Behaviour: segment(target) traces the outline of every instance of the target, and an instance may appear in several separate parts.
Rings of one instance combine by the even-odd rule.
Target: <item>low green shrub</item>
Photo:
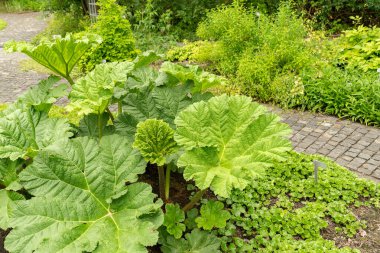
[[[33,43],[38,43],[46,37],[50,37],[54,35],[59,35],[64,36],[68,33],[73,33],[82,31],[86,29],[90,24],[88,17],[84,16],[81,9],[76,5],[72,5],[65,11],[61,11],[53,12],[49,18],[47,26],[44,31],[33,38]]]
[[[374,72],[369,72],[365,73],[358,70],[345,70],[328,65],[324,67],[319,71],[315,69],[305,73],[302,78],[305,95],[298,101],[293,101],[295,104],[300,103],[302,107],[312,111],[323,112],[363,123],[369,125],[380,125],[380,81],[378,73]]]
[[[0,19],[0,31],[4,29],[7,25],[7,22],[2,19]]]
[[[6,0],[2,3],[0,3],[1,4],[3,4],[6,11],[8,12],[12,12],[31,11],[41,11],[44,4],[46,0]]]
[[[116,0],[99,0],[97,3],[100,8],[98,17],[96,23],[85,32],[97,34],[101,36],[103,41],[99,46],[93,48],[86,53],[81,60],[80,65],[82,70],[85,72],[92,70],[95,66],[103,61],[110,62],[128,60],[133,59],[137,54],[135,47],[135,40],[132,33],[131,26],[128,20],[123,16],[125,9],[116,3]]]
[[[291,9],[290,5],[281,5],[276,16],[272,18],[260,13],[254,13],[236,2],[231,6],[223,6],[211,12],[206,20],[199,25],[197,33],[202,39],[216,42],[204,42],[185,47],[183,52],[171,51],[169,55],[183,60],[182,54],[196,61],[211,62],[219,72],[225,75],[233,76],[240,85],[244,93],[265,102],[274,102],[285,105],[295,96],[303,93],[302,87],[299,86],[298,76],[312,59],[308,44],[305,40],[307,33],[302,20],[295,15]]]
[[[363,71],[376,70],[380,67],[380,27],[374,27],[370,28],[368,27],[360,26],[356,29],[343,31],[345,33],[336,40],[337,44],[338,42],[336,50],[338,55],[338,64],[346,68],[353,69],[362,69]]]

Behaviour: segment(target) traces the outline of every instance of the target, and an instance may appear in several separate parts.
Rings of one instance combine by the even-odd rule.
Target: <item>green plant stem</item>
[[[123,111],[122,106],[122,101],[118,101],[118,115],[121,115]]]
[[[159,180],[159,188],[160,198],[165,202],[166,202],[165,193],[165,175],[164,166],[158,166]]]
[[[107,106],[106,110],[109,115],[112,122],[114,125],[114,117],[112,113]]]
[[[102,115],[99,111],[98,116],[98,128],[99,140],[99,142],[102,137]]]
[[[196,193],[193,197],[190,202],[185,205],[185,206],[181,209],[185,212],[189,210],[194,207],[196,203],[200,200],[206,191],[208,189],[203,189],[205,190],[201,190]]]
[[[165,198],[168,200],[170,196],[170,173],[171,171],[170,166],[167,166],[166,170],[166,174],[165,177],[166,175],[165,186]]]
[[[74,84],[74,82],[72,78],[68,75],[65,77],[66,79],[70,84],[72,87]]]

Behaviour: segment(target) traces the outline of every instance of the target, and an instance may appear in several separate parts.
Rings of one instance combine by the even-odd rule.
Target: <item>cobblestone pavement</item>
[[[19,62],[27,57],[20,53],[6,53],[2,48],[4,43],[9,40],[29,40],[43,30],[46,24],[46,22],[41,18],[39,13],[28,13],[16,14],[0,13],[0,18],[6,21],[8,25],[4,30],[0,31],[0,103],[11,102],[19,95],[30,86],[36,84],[39,80],[44,79],[46,75],[31,71],[23,72],[25,71],[20,70]]]
[[[367,126],[345,120],[340,120],[335,117],[312,113],[293,110],[284,110],[271,106],[267,106],[270,110],[279,114],[284,122],[289,124],[293,130],[292,139],[293,145],[296,151],[301,152],[324,155],[334,160],[339,164],[355,172],[360,176],[372,179],[377,182],[380,182],[380,128]]]
[[[296,150],[300,152],[321,154],[329,157],[344,166],[364,177],[380,182],[380,128],[370,127],[344,120],[340,120],[334,117],[306,112],[302,112],[290,110],[282,110],[272,106],[268,106],[273,111],[280,114],[284,122],[289,123],[293,130],[292,142]],[[21,54],[6,54],[1,48],[4,42],[11,39],[20,40],[29,40],[38,33],[45,27],[45,21],[40,18],[38,13],[11,14],[4,14],[0,13],[0,17],[8,22],[8,27],[0,32],[0,103],[11,102],[28,87],[36,83],[47,76],[32,71],[22,72],[19,67],[19,60],[26,58]]]

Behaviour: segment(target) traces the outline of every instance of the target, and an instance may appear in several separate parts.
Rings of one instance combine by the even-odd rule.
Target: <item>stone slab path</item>
[[[285,110],[272,106],[267,106],[270,110],[279,114],[284,122],[289,124],[293,130],[293,132],[291,140],[296,151],[312,154],[319,154],[324,155],[334,160],[339,164],[355,172],[360,176],[372,179],[377,182],[380,182],[380,128],[368,126],[346,120],[341,120],[335,117],[307,112],[303,112],[295,110]]]
[[[290,110],[284,110],[271,106],[267,106],[273,111],[277,113],[282,117],[283,121],[289,124],[293,130],[292,142],[296,151],[314,154],[317,153],[327,156],[344,166],[364,177],[380,182],[380,129],[375,127],[370,127],[344,120],[340,120],[334,117],[306,112]],[[0,32],[0,103],[11,102],[15,100],[17,96],[30,86],[35,84],[46,76],[32,71],[22,72],[19,67],[19,61],[26,58],[21,54],[6,54],[1,48],[4,42],[11,39],[20,40],[29,40],[45,28],[46,22],[40,18],[38,13],[10,14],[0,14],[0,17],[8,22],[8,27],[4,30]]]
[[[28,57],[20,53],[6,53],[2,48],[5,42],[9,40],[14,40],[19,41],[24,40],[28,41],[43,30],[46,25],[46,23],[39,13],[26,13],[16,14],[0,13],[0,18],[6,21],[8,24],[6,28],[0,32],[0,103],[12,102],[20,94],[29,87],[35,84],[40,80],[48,76],[34,71],[29,71],[25,72],[21,70],[19,64],[23,59],[27,59]]]

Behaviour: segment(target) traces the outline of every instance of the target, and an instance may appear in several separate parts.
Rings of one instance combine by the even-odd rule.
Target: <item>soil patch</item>
[[[349,238],[340,233],[337,233],[335,230],[336,225],[332,220],[328,220],[329,226],[323,230],[322,235],[325,239],[336,241],[335,242],[338,247],[344,247],[346,246],[359,249],[363,253],[380,253],[380,208],[362,206],[358,208],[353,208],[352,210],[359,220],[365,220],[367,224],[367,228],[360,230],[353,238]]]

